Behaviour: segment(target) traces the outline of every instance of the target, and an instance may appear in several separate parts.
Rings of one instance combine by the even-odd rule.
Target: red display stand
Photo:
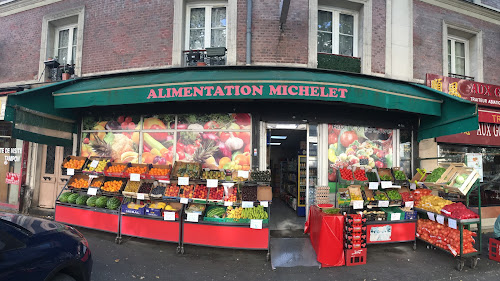
[[[346,260],[346,265],[349,266],[359,265],[366,264],[367,254],[367,249],[365,248],[363,249],[357,249],[345,250]]]
[[[402,242],[411,242],[415,241],[416,237],[415,235],[416,231],[416,220],[404,220],[400,221],[371,221],[367,222],[367,244],[399,243]]]
[[[316,206],[310,207],[308,220],[306,223],[306,227],[305,232],[310,234],[311,243],[317,255],[317,260],[323,267],[342,266],[345,264],[345,258],[343,238],[344,218],[342,215],[329,215],[324,213]]]
[[[55,221],[71,225],[110,232],[117,233],[119,229],[119,216],[118,211],[112,211],[102,212],[95,209],[88,209],[64,205],[57,203],[55,207]]]
[[[163,217],[151,217],[149,218],[122,214],[121,219],[121,235],[124,235],[157,240],[161,241],[174,242],[178,243],[180,240],[180,221],[167,221],[163,220]]]
[[[196,223],[192,223],[184,221],[183,226],[183,244],[191,244],[209,246],[215,247],[234,248],[261,250],[268,250],[270,235],[269,228],[257,229],[251,229],[248,224],[242,225],[213,224],[202,222]]]

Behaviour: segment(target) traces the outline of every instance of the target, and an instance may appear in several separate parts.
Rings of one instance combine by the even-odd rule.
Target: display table
[[[113,233],[117,233],[119,229],[119,220],[120,220],[118,211],[109,210],[100,208],[96,208],[66,204],[56,203],[55,210],[55,221],[65,223],[70,225],[79,226],[87,228],[109,232]]]
[[[311,243],[316,253],[318,262],[321,263],[322,267],[343,266],[345,262],[343,239],[344,217],[341,215],[329,215],[324,213],[316,206],[311,206],[308,219],[306,223],[305,232],[310,234]]]

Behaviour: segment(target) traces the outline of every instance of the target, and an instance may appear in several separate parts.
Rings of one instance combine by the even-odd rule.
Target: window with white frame
[[[226,47],[227,22],[226,5],[222,4],[217,5],[188,5],[186,11],[187,11],[186,22],[186,42],[185,46],[186,50],[199,50],[207,48]]]
[[[448,44],[447,42],[448,49],[448,74],[455,74],[462,75],[466,76],[469,75],[468,70],[469,66],[468,59],[468,42],[469,41],[454,37],[448,37]]]
[[[55,41],[54,46],[55,48],[54,53],[57,57],[59,63],[64,64],[68,64],[70,65],[75,64],[76,55],[77,39],[77,28],[76,24],[71,26],[67,26],[58,28],[55,31]]]
[[[328,9],[323,7],[318,10],[318,20],[317,51],[320,53],[328,53],[349,56],[357,56],[357,23],[358,17],[357,13],[339,10]]]

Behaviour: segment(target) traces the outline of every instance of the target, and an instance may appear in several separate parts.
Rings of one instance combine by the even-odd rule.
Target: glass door
[[[314,204],[315,194],[315,188],[318,182],[318,124],[308,124],[307,129],[307,149],[306,172],[306,218],[309,213],[309,207]]]

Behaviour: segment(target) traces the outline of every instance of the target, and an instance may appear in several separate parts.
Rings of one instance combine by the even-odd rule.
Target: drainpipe
[[[246,65],[250,65],[251,63],[251,47],[252,31],[251,33],[252,25],[252,0],[247,0],[247,13],[246,32]]]

